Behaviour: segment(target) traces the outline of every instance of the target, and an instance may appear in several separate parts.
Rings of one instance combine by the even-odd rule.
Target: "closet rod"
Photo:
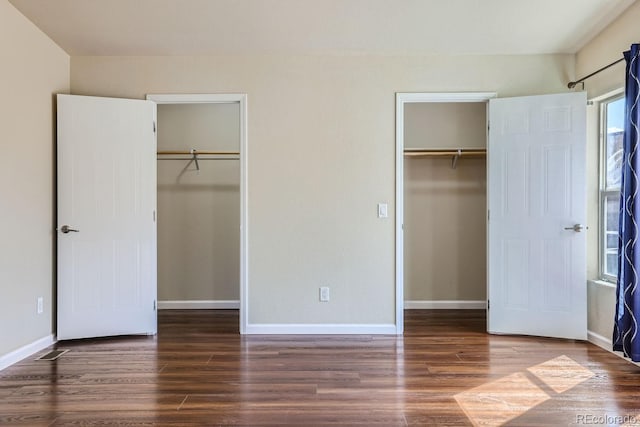
[[[239,159],[239,152],[229,152],[207,151],[199,151],[195,149],[188,150],[190,151],[182,150],[172,150],[158,151],[157,156],[172,155],[178,155],[191,156],[191,158],[160,157],[158,160],[188,160],[195,163],[197,171],[200,171],[199,160],[235,160]],[[203,158],[199,157],[202,155],[225,156],[235,156],[233,157],[225,157]]]
[[[228,155],[232,156],[233,155],[237,156],[241,153],[237,152],[225,152],[211,151],[189,150],[170,150],[166,151],[158,151],[156,155],[187,155],[191,156],[195,154],[198,155]]]
[[[198,158],[198,160],[228,160],[239,160],[238,156],[234,157],[226,157],[208,158],[206,157],[202,158]],[[178,157],[162,157],[157,159],[158,161],[171,160],[193,160],[192,158]]]
[[[451,166],[454,170],[457,166],[458,161],[460,157],[482,156],[486,155],[486,149],[407,149],[403,151],[405,156],[416,157],[445,157],[451,156]]]
[[[404,156],[425,156],[423,157],[430,156],[479,156],[486,155],[486,149],[404,149]]]

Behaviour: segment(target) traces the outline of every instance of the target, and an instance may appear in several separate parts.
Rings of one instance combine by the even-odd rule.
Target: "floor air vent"
[[[39,360],[52,361],[57,359],[70,350],[53,350],[36,359],[37,360]]]

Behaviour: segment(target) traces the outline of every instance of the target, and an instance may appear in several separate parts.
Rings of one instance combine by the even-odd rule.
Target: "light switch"
[[[385,203],[380,203],[376,206],[378,206],[378,218],[387,218],[388,216],[388,205]]]

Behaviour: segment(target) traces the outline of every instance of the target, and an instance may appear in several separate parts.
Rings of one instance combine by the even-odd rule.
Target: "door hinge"
[[[156,133],[156,123],[157,122],[153,121],[153,132]]]
[[[490,218],[490,210],[487,210],[487,219],[489,222]]]
[[[153,214],[153,222],[156,222],[156,212],[154,209]]]
[[[487,125],[487,130],[490,131],[490,123],[488,120]]]
[[[490,308],[490,300],[487,300],[487,310],[491,309]]]
[[[156,300],[154,300],[153,303],[153,310],[156,311]]]

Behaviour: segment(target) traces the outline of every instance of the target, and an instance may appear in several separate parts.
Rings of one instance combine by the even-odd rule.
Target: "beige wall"
[[[483,102],[409,103],[405,104],[404,142],[405,148],[486,148],[486,112],[487,104]]]
[[[614,324],[616,289],[612,284],[603,284],[602,282],[588,281],[587,289],[588,291],[588,330],[601,336],[610,341],[613,334],[613,322]]]
[[[239,160],[199,160],[199,170],[192,161],[171,159],[158,161],[158,301],[205,300],[239,300],[239,229],[240,225]],[[158,150],[189,150],[235,152],[239,150],[240,111],[238,103],[228,104],[158,104]]]
[[[69,92],[70,57],[56,45],[5,0],[0,0],[0,54],[2,58],[0,70],[0,91],[4,98],[0,106],[0,127],[2,131],[0,163],[0,223],[3,227],[0,242],[0,357],[23,346],[53,333],[53,293],[54,198],[54,94]],[[36,315],[36,303],[39,296],[44,298],[44,314]]]
[[[576,56],[576,76],[582,77],[622,57],[623,51],[628,50],[631,44],[640,41],[640,3],[636,2],[616,20],[580,50]],[[598,214],[599,210],[598,199],[598,132],[599,110],[597,103],[587,109],[588,143],[587,161],[588,189],[588,222],[590,226],[588,237],[588,279],[598,279]],[[615,305],[615,289],[593,282],[588,285],[588,329],[608,339],[612,336]],[[584,84],[590,98],[598,97],[624,86],[625,66],[623,62],[587,80]]]
[[[640,20],[640,3],[635,2],[616,20],[580,50],[576,56],[576,77],[583,77],[621,58],[624,51],[628,50],[631,44],[640,42],[640,28],[637,24]],[[625,67],[624,61],[611,68],[585,81],[585,87],[590,97],[600,96],[624,85],[624,73]]]
[[[406,157],[404,164],[404,255],[405,301],[461,300],[486,300],[486,158],[464,158],[459,160],[456,170],[451,167],[451,158]],[[405,117],[404,130],[406,148],[486,148],[486,103],[415,103],[405,105]]]
[[[379,57],[355,56],[235,56],[211,57],[72,57],[72,93],[142,98],[148,93],[218,93],[239,92],[248,94],[248,196],[249,222],[248,299],[250,324],[283,323],[393,324],[395,319],[394,248],[394,141],[395,93],[411,91],[496,91],[502,96],[564,92],[566,83],[573,75],[573,55],[516,56]],[[390,218],[376,218],[376,203],[389,202]],[[331,303],[318,303],[319,286],[331,287]]]

